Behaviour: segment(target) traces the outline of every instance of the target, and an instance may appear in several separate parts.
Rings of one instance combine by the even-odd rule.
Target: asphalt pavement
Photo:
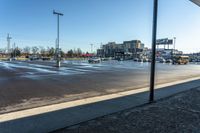
[[[0,102],[0,113],[2,113],[41,106],[58,103],[71,101],[85,98],[97,96],[130,90],[131,90],[149,86],[150,63],[141,63],[130,61],[119,62],[117,61],[111,61],[103,62],[99,64],[88,64],[87,61],[64,61],[61,68],[55,68],[55,62],[51,61],[15,61],[13,62],[0,62],[0,95],[1,93]],[[158,63],[156,66],[156,84],[160,84],[196,77],[200,76],[200,65],[194,64],[184,65],[180,65],[162,64]]]

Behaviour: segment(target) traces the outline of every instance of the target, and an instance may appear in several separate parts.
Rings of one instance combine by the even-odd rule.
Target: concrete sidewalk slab
[[[85,122],[72,126],[52,132],[53,133],[103,133],[160,133],[175,133],[179,132],[184,133],[199,133],[200,129],[200,93],[199,89],[192,89],[187,91],[176,94],[167,98],[161,99],[154,103],[141,106],[140,107],[132,108],[102,117],[101,117]]]

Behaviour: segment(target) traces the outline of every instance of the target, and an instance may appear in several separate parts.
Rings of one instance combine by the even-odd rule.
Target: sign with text
[[[163,38],[165,39],[158,39],[156,42],[157,45],[172,45],[173,43],[173,39]]]

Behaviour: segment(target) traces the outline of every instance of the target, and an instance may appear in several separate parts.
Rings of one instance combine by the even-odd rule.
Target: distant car
[[[29,56],[29,58],[31,61],[34,60],[39,60],[39,57],[35,56]]]
[[[140,60],[138,58],[134,58],[134,61],[138,62]]]
[[[139,62],[143,62],[143,59],[141,58],[137,61]]]
[[[42,57],[42,59],[43,61],[48,60],[48,61],[52,59],[49,57]]]
[[[165,59],[161,57],[157,57],[156,60],[156,62],[161,63],[165,63],[167,61]]]
[[[148,59],[148,62],[151,62],[151,59]]]
[[[88,62],[89,63],[100,63],[101,61],[101,59],[96,57],[93,57],[89,59]]]
[[[165,63],[166,61],[167,60],[164,59],[160,60],[160,63]]]
[[[171,63],[174,62],[170,59],[167,59],[166,62],[167,63]]]
[[[118,58],[118,61],[124,61],[124,59],[122,58]]]
[[[101,61],[107,61],[112,60],[112,58],[101,58]]]
[[[15,57],[11,57],[13,58],[8,58],[8,61],[14,61],[18,59]]]
[[[149,62],[149,59],[148,58],[144,58],[143,61],[144,62]]]

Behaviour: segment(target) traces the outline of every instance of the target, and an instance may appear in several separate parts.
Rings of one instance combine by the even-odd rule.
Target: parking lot
[[[90,97],[108,94],[123,91],[141,88],[149,85],[150,63],[142,63],[130,61],[107,61],[97,64],[90,64],[86,61],[63,61],[60,68],[55,67],[55,61],[11,61],[13,62],[4,61],[0,62],[0,95],[1,93],[0,102],[0,113],[4,113],[12,111],[52,104],[62,102],[70,101]],[[196,64],[180,65],[162,64],[158,63],[156,66],[156,83],[159,84],[166,83],[183,79],[200,76],[200,65]]]

